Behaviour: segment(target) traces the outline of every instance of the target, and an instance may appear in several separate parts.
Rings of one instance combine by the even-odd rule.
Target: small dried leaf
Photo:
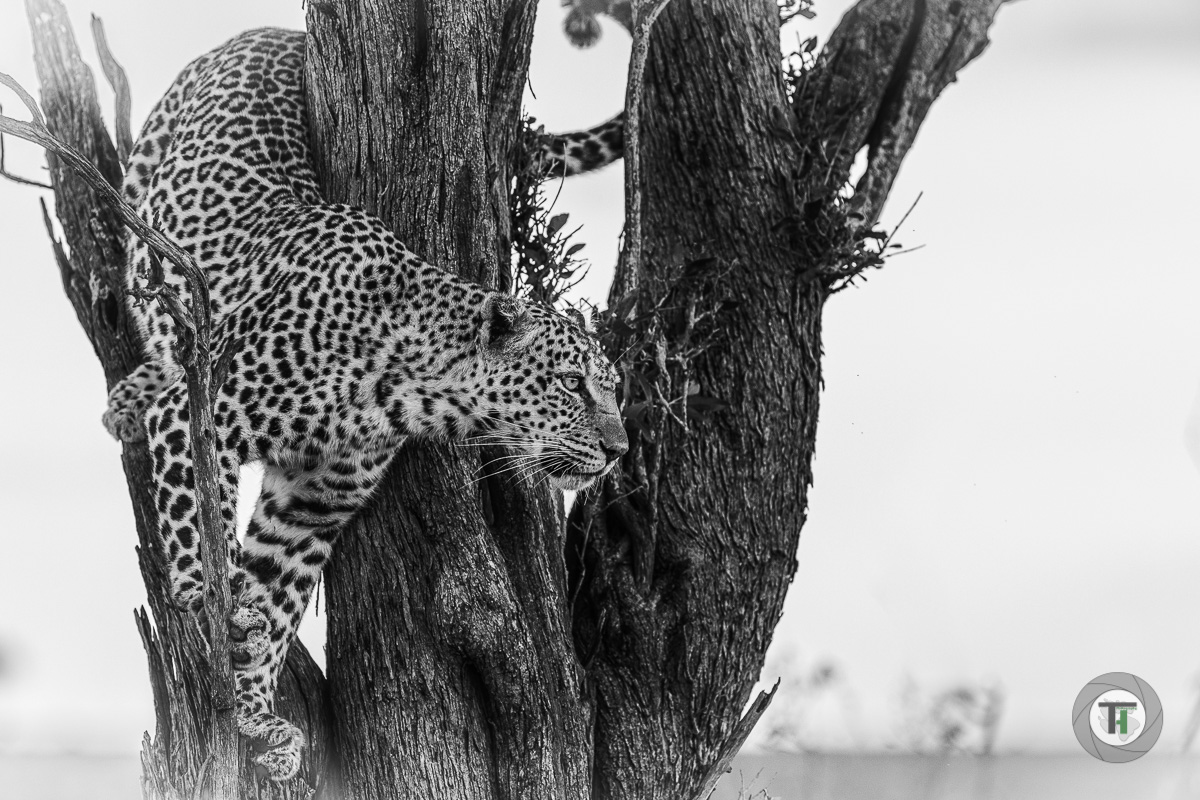
[[[153,249],[149,249],[149,254],[150,266],[149,285],[152,289],[163,285],[164,279],[164,272],[161,260],[157,253]]]

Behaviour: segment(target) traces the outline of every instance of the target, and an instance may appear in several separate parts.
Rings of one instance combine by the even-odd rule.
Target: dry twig
[[[3,136],[0,134],[0,176],[17,183],[44,189],[51,189],[52,187],[48,184],[38,181],[21,177],[8,172],[5,165],[5,150]],[[0,116],[2,116],[3,106],[0,104]]]
[[[105,76],[115,93],[115,120],[118,157],[123,167],[127,167],[129,156],[132,151],[133,145],[131,130],[131,94],[126,74],[109,49],[102,21],[99,17],[92,15],[91,27]]]
[[[701,789],[694,796],[694,800],[705,800],[710,797],[720,778],[729,771],[732,760],[744,745],[745,741],[773,699],[781,683],[778,679],[769,692],[761,691],[745,714],[739,721],[721,746],[717,760],[709,767],[701,784]]]

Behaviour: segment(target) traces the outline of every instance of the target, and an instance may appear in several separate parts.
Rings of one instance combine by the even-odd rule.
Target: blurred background
[[[825,316],[824,393],[810,514],[798,553],[799,567],[762,679],[783,687],[718,796],[797,798],[1073,798],[1115,793],[1148,798],[1200,797],[1200,773],[1191,753],[1200,689],[1200,293],[1200,263],[1192,241],[1200,211],[1200,165],[1193,153],[1200,128],[1200,5],[1193,0],[1024,0],[1002,8],[988,49],[936,103],[894,189],[882,224],[890,229],[922,194],[895,241],[915,248],[830,301]],[[48,193],[3,181],[0,191],[0,363],[6,377],[0,431],[0,781],[20,798],[137,797],[139,740],[154,725],[144,659],[131,616],[145,596],[133,554],[135,530],[114,443],[98,423],[106,399],[102,375],[59,285],[36,200]],[[135,128],[187,61],[248,27],[304,25],[298,0],[148,5],[130,0],[69,0],[78,35],[96,13],[132,83]],[[559,3],[545,0],[540,7],[526,108],[550,131],[589,127],[622,107],[629,36],[610,23],[595,48],[575,51],[562,35]],[[1077,692],[1094,676],[1116,670],[1135,673],[1158,690],[1166,723],[1156,749],[1133,765],[1106,765],[1082,753],[1071,732],[1070,711]],[[550,187],[556,211],[569,213],[593,267],[571,296],[604,303],[623,217],[622,166]],[[36,88],[22,3],[0,3],[0,70]],[[823,41],[852,2],[816,0],[817,19],[791,23],[781,39],[785,51],[812,35]],[[44,180],[41,152],[8,139],[7,170]],[[323,618],[314,616],[300,633],[318,660],[323,656]],[[20,103],[8,93],[0,99],[11,114]]]

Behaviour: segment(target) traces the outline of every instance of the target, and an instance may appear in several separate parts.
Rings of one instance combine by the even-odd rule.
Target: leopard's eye
[[[583,388],[583,377],[577,374],[564,374],[559,378],[564,388],[573,393],[577,393]]]

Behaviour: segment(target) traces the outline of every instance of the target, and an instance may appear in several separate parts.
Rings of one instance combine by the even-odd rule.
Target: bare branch
[[[742,747],[745,741],[773,699],[780,684],[778,678],[769,693],[761,691],[751,706],[726,739],[720,749],[718,758],[707,770],[699,791],[694,796],[694,800],[706,800],[711,794],[720,778],[729,771],[732,760]]]
[[[625,141],[624,156],[625,168],[626,227],[624,248],[621,256],[623,263],[617,274],[625,278],[619,292],[614,280],[614,297],[636,291],[639,279],[642,250],[642,211],[640,156],[640,110],[644,85],[644,74],[649,45],[649,35],[654,22],[670,0],[631,0],[632,19],[632,47],[627,81]]]
[[[43,220],[48,236],[51,241],[55,256],[56,262],[65,277],[70,274],[71,268],[70,262],[61,243],[57,238],[45,200],[41,198],[40,203]]]
[[[0,82],[7,86],[16,93],[31,115],[33,124],[44,130],[46,127],[45,119],[39,107],[33,97],[17,82],[5,73],[0,73]]]
[[[959,71],[982,53],[989,43],[988,32],[996,13],[1005,0],[919,0],[919,7],[925,11],[919,25],[911,34],[909,57],[900,63],[876,116],[866,144],[870,145],[868,167],[856,186],[851,206],[861,217],[861,225],[869,227],[877,220],[903,160],[915,140],[917,133],[934,101],[949,84],[955,81]]]
[[[0,73],[0,83],[17,93],[30,111],[33,121],[25,122],[0,114],[0,133],[7,133],[36,144],[53,153],[76,171],[85,181],[137,236],[162,257],[172,262],[188,275],[190,281],[202,286],[202,293],[195,295],[197,302],[203,297],[204,303],[196,307],[207,308],[207,285],[202,273],[192,258],[172,241],[140,218],[137,213],[120,195],[93,164],[72,147],[60,141],[51,134],[35,101],[12,77],[5,73]],[[188,320],[188,327],[196,327],[196,321]]]
[[[115,93],[115,119],[118,156],[122,166],[127,166],[129,157],[133,147],[131,128],[131,95],[128,81],[125,71],[112,54],[107,42],[102,20],[93,14],[91,25],[93,36],[105,76]]]
[[[4,136],[0,135],[0,176],[19,184],[27,185],[45,189],[52,189],[51,185],[34,180],[25,178],[10,173],[6,170],[5,163],[5,151],[3,137]],[[0,105],[0,112],[1,114],[4,106]]]
[[[814,69],[805,73],[792,100],[802,142],[811,142],[811,149],[820,155],[817,164],[823,168],[820,183],[826,190],[837,191],[846,180],[857,153],[866,145],[904,50],[904,43],[911,38],[916,12],[914,0],[860,0],[845,16],[830,36]]]

